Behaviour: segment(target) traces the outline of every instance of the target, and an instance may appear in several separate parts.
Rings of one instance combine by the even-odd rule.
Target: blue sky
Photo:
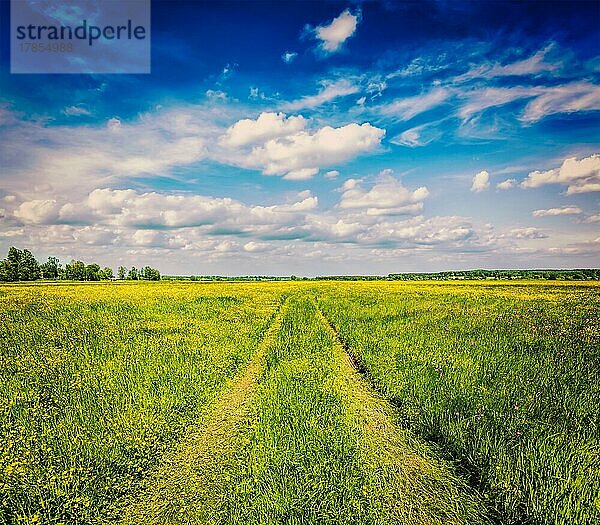
[[[8,43],[8,2],[1,2],[0,125],[0,249],[4,252],[12,245],[31,248],[40,259],[56,254],[63,262],[75,258],[112,266],[153,264],[166,274],[360,274],[476,268],[593,267],[600,266],[600,29],[600,8],[596,2],[153,2],[151,31],[152,73],[148,75],[10,75]]]

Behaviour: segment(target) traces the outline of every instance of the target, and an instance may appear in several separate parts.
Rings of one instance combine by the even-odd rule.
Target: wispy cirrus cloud
[[[439,128],[440,123],[439,121],[425,124],[408,129],[399,134],[397,137],[391,139],[390,141],[394,144],[410,147],[412,148],[425,146],[441,137],[443,133]]]
[[[282,54],[282,60],[287,64],[288,64],[294,61],[298,55],[298,52],[293,52],[287,51]]]
[[[527,104],[521,118],[528,123],[533,123],[551,115],[562,114],[568,114],[580,112],[600,110],[600,87],[587,81],[575,82],[564,85],[537,89],[537,96]]]
[[[419,95],[404,98],[400,98],[379,106],[378,109],[381,114],[391,117],[396,117],[402,120],[409,120],[417,115],[437,107],[449,99],[451,93],[448,89],[442,88],[436,88]]]
[[[452,82],[459,83],[472,80],[487,80],[499,77],[514,76],[535,76],[541,73],[551,73],[556,71],[562,67],[562,61],[558,60],[554,61],[547,61],[545,57],[556,47],[554,43],[550,43],[546,46],[527,58],[502,65],[498,63],[486,63],[475,66],[465,73],[452,78]]]
[[[339,79],[341,80],[331,81],[326,80],[320,82],[321,87],[317,94],[304,96],[294,101],[282,104],[281,109],[288,111],[296,111],[302,109],[313,109],[335,99],[357,93],[359,92],[359,86],[348,79]]]

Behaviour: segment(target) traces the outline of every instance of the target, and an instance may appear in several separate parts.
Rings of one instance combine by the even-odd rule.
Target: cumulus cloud
[[[513,242],[518,240],[543,239],[544,232],[533,228],[516,228],[498,236],[490,225],[472,223],[468,218],[452,216],[424,217],[417,213],[427,194],[427,189],[408,190],[388,173],[369,186],[357,179],[349,179],[343,186],[338,207],[320,211],[317,198],[308,191],[297,192],[290,202],[265,206],[253,206],[235,200],[197,195],[119,190],[106,188],[94,190],[81,201],[40,203],[23,206],[20,210],[37,209],[36,213],[27,215],[47,222],[40,226],[29,222],[27,228],[18,228],[21,220],[7,212],[8,220],[17,226],[4,229],[0,236],[13,239],[21,245],[44,246],[67,261],[71,257],[111,262],[129,260],[129,264],[143,261],[168,264],[167,254],[176,254],[177,260],[193,265],[201,255],[203,262],[218,261],[221,265],[213,267],[219,272],[225,260],[235,265],[228,270],[239,273],[247,271],[247,260],[268,252],[270,260],[289,265],[289,260],[314,259],[321,262],[345,261],[354,254],[363,260],[387,258],[420,252],[429,259],[433,254],[453,260],[471,254],[491,255],[502,249],[517,250]],[[71,219],[79,224],[60,224],[64,209],[71,209]]]
[[[566,195],[600,191],[600,155],[595,154],[579,160],[575,157],[565,159],[563,163],[560,167],[546,171],[536,171],[530,172],[528,176],[520,185],[524,188],[537,188],[544,185],[551,184],[559,184],[567,187]]]
[[[321,88],[317,94],[303,97],[297,100],[282,105],[282,109],[289,111],[295,111],[306,108],[312,109],[337,98],[357,93],[359,90],[358,86],[346,79],[342,79],[335,81],[321,81]]]
[[[556,216],[569,215],[577,215],[582,213],[582,211],[579,207],[573,206],[564,206],[559,208],[541,209],[533,211],[532,215],[536,217]]]
[[[282,175],[297,179],[315,175],[321,167],[342,163],[363,153],[374,150],[380,143],[386,131],[367,123],[361,124],[352,123],[338,128],[327,126],[319,129],[315,132],[302,131],[282,137],[274,138],[261,145],[253,147],[249,153],[238,157],[239,166],[262,170],[265,175]]]
[[[584,221],[586,223],[596,223],[600,222],[600,214],[595,214],[587,217]]]
[[[14,211],[14,216],[25,223],[32,224],[46,224],[58,220],[59,214],[59,210],[57,207],[57,201],[53,199],[39,199],[21,203]]]
[[[386,131],[367,123],[361,124],[353,123],[337,128],[326,126],[315,131],[306,130],[306,121],[302,116],[286,118],[282,113],[262,113],[256,120],[246,119],[233,124],[220,139],[222,149],[217,159],[226,164],[233,164],[244,168],[261,170],[265,175],[280,175],[289,180],[304,180],[316,175],[322,167],[342,163],[363,153],[374,150],[380,143]]]
[[[480,192],[488,189],[490,185],[489,178],[489,174],[486,170],[482,170],[475,175],[472,180],[472,184],[471,189],[472,192]]]
[[[350,179],[345,182],[341,189],[342,194],[339,205],[339,209],[360,209],[365,210],[367,215],[391,215],[414,214],[419,213],[423,207],[423,202],[429,194],[428,189],[424,186],[412,191],[404,187],[401,181],[387,174],[379,177],[378,181],[368,190],[364,189],[361,181],[354,179]]]
[[[302,223],[305,215],[314,211],[318,205],[318,199],[309,192],[301,192],[294,203],[266,206],[249,206],[233,199],[187,194],[167,194],[155,192],[140,193],[130,189],[122,190],[103,188],[92,191],[82,201],[60,202],[53,200],[34,200],[21,203],[14,211],[13,216],[21,223],[50,225],[77,224],[83,227],[94,226],[112,228],[118,230],[176,230],[184,228],[198,228],[208,233],[228,232],[234,234],[270,232],[275,233],[278,229],[292,227],[298,222]],[[138,242],[157,237],[141,233],[137,235]]]
[[[310,30],[320,42],[319,46],[322,51],[329,54],[340,51],[344,43],[348,39],[354,34],[360,20],[360,10],[354,15],[347,9],[327,25],[322,25]]]
[[[363,242],[383,245],[392,243],[399,247],[409,248],[445,245],[447,249],[467,249],[471,250],[484,249],[483,242],[479,239],[475,228],[463,218],[454,216],[438,217],[440,216],[427,218],[420,215],[411,218],[393,222],[389,221],[379,222],[371,227],[360,237]]]
[[[222,141],[226,144],[234,146],[239,146],[258,143],[277,137],[287,136],[295,133],[305,128],[306,124],[306,120],[301,116],[293,116],[287,117],[282,113],[261,113],[256,120],[248,119],[241,120],[230,126],[222,137]]]
[[[512,188],[516,186],[517,181],[515,180],[517,179],[507,179],[498,183],[496,186],[497,189],[503,190],[507,190]]]
[[[521,240],[544,239],[549,237],[546,233],[539,229],[534,227],[524,227],[520,228],[514,228],[509,231],[509,237]]]
[[[340,173],[339,172],[338,170],[329,170],[331,171],[327,171],[324,175],[325,178],[329,179],[333,179],[338,177]]]

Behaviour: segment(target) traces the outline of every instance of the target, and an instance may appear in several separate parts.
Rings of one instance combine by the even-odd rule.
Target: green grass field
[[[424,282],[126,283],[5,285],[0,287],[0,523],[89,524],[227,524],[591,524],[600,521],[600,287],[597,283],[525,282]]]

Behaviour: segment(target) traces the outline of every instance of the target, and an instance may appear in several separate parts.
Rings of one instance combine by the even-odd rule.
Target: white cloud
[[[328,25],[318,26],[313,30],[316,37],[320,42],[320,48],[327,53],[333,53],[339,51],[345,41],[355,33],[360,17],[360,11],[353,15],[348,9],[344,11]]]
[[[547,54],[554,48],[554,44],[550,44],[529,57],[525,59],[504,65],[497,64],[486,64],[473,68],[466,73],[453,78],[453,82],[461,82],[476,79],[490,79],[495,77],[535,75],[545,72],[553,72],[563,65],[559,62],[547,62],[545,59]]]
[[[539,229],[534,227],[523,227],[521,228],[514,228],[509,231],[509,236],[516,239],[521,240],[544,239],[549,237],[546,233]]]
[[[365,209],[367,215],[390,215],[413,214],[420,212],[423,207],[423,202],[429,194],[428,189],[424,186],[411,191],[404,187],[398,179],[387,174],[379,177],[378,182],[369,190],[363,189],[361,181],[354,179],[347,180],[341,188],[342,194],[339,205],[339,209]]]
[[[451,216],[426,218],[418,214],[418,216],[395,222],[386,221],[377,223],[369,228],[361,238],[365,242],[386,244],[393,243],[398,246],[408,248],[445,245],[449,250],[456,249],[475,249],[480,242],[474,227],[461,217]]]
[[[395,116],[404,120],[408,120],[421,113],[438,106],[444,102],[449,98],[450,93],[447,89],[441,88],[436,88],[424,94],[400,99],[394,101],[383,105],[379,107],[382,114],[390,116]]]
[[[427,194],[427,189],[409,190],[388,174],[382,176],[371,186],[365,188],[362,181],[353,178],[344,183],[339,206],[329,210],[318,210],[318,199],[307,190],[296,193],[289,203],[260,206],[247,205],[232,199],[186,194],[143,193],[132,190],[96,189],[81,200],[34,203],[20,209],[41,211],[29,215],[45,225],[29,223],[27,228],[5,228],[0,237],[17,239],[20,246],[34,246],[67,260],[73,257],[97,261],[101,264],[151,264],[181,272],[181,264],[191,265],[184,273],[193,273],[200,256],[206,270],[210,261],[215,261],[214,272],[246,273],[249,259],[264,253],[270,254],[261,273],[271,273],[288,268],[290,259],[302,263],[314,259],[317,273],[329,272],[327,264],[335,260],[342,264],[355,256],[359,269],[367,263],[422,253],[423,261],[436,257],[447,261],[472,261],[472,257],[490,257],[490,263],[496,260],[499,253],[521,254],[514,241],[544,240],[546,233],[535,228],[516,228],[497,236],[490,225],[472,223],[469,219],[454,216],[426,217],[417,214]],[[597,253],[597,249],[563,246],[554,235],[551,244],[571,255],[578,253]],[[71,220],[78,220],[79,224],[60,224],[64,209],[71,210]],[[11,215],[8,210],[8,221],[26,222]],[[535,249],[549,253],[543,245]]]
[[[572,113],[582,111],[600,110],[600,87],[588,82],[575,82],[561,86],[545,87],[526,87],[522,86],[506,87],[495,87],[473,90],[457,91],[458,95],[468,101],[458,110],[458,116],[464,120],[468,120],[474,115],[493,107],[501,106],[519,100],[532,99],[527,104],[520,118],[526,123],[534,123],[550,115],[562,113]]]
[[[287,51],[282,54],[282,60],[286,63],[291,63],[298,55],[298,53],[294,52]]]
[[[595,214],[587,217],[584,221],[586,223],[596,223],[600,222],[600,214]]]
[[[175,230],[183,228],[199,228],[207,232],[221,230],[242,233],[248,231],[259,233],[266,231],[273,233],[282,227],[302,223],[306,214],[315,211],[319,200],[308,191],[300,192],[296,201],[290,204],[280,204],[269,206],[248,206],[232,199],[188,194],[166,194],[155,192],[140,193],[130,189],[122,190],[104,188],[94,190],[82,201],[62,202],[55,200],[34,200],[24,202],[13,211],[14,218],[23,223],[53,225],[65,223],[121,229],[150,230]],[[139,233],[137,239],[150,239],[150,234]]]
[[[241,120],[230,126],[222,137],[222,141],[228,145],[237,146],[260,143],[273,138],[291,135],[305,128],[306,124],[306,120],[301,116],[291,116],[286,118],[285,114],[281,113],[261,113],[256,120],[248,119]]]
[[[244,245],[244,250],[248,252],[256,253],[268,251],[270,247],[270,244],[262,242],[261,242],[250,241],[245,244]]]
[[[116,118],[113,117],[108,120],[106,125],[109,130],[114,132],[118,132],[121,128],[121,123],[120,119]]]
[[[507,179],[503,181],[498,183],[496,186],[497,189],[503,190],[507,190],[512,188],[516,186],[516,179]]]
[[[583,82],[576,82],[565,85],[540,89],[540,94],[526,106],[522,118],[524,121],[532,123],[540,120],[547,116],[560,113],[571,113],[585,111],[600,110],[600,86],[595,85],[585,81]]]
[[[520,99],[534,97],[540,92],[535,88],[529,88],[516,86],[508,88],[488,88],[463,92],[460,96],[467,99],[467,103],[462,106],[458,111],[458,115],[462,120],[467,120],[474,115],[492,107],[496,107],[504,105]]]
[[[338,170],[330,170],[332,171],[327,171],[324,175],[325,178],[329,179],[333,179],[338,177],[340,173],[339,172]]]
[[[59,214],[59,210],[57,207],[57,201],[53,199],[38,199],[21,203],[14,211],[14,216],[25,223],[36,224],[43,224],[58,220]]]
[[[319,168],[300,168],[300,169],[289,171],[283,178],[286,180],[306,180],[311,178],[319,172]]]
[[[256,146],[249,152],[238,156],[239,166],[250,168],[261,169],[265,175],[288,175],[292,177],[305,176],[310,170],[313,175],[322,167],[334,164],[340,164],[363,153],[374,150],[380,143],[386,131],[367,123],[361,124],[352,123],[345,126],[335,128],[328,126],[321,128],[313,133],[306,131],[300,131],[294,134],[269,140],[262,145]]]
[[[389,141],[395,144],[410,147],[421,147],[426,145],[439,138],[443,134],[438,130],[437,130],[433,124],[429,123],[407,129],[395,138]]]
[[[260,91],[258,87],[250,87],[249,91],[249,95],[248,98],[252,100],[266,100],[267,97],[266,97],[265,93]]]
[[[390,141],[396,144],[403,145],[411,147],[421,146],[420,137],[420,127],[414,127],[403,132],[395,139]]]
[[[480,192],[488,189],[490,185],[489,180],[489,174],[486,170],[482,170],[475,175],[472,180],[472,184],[471,189],[472,192]]]
[[[559,208],[541,209],[533,211],[532,215],[536,217],[556,216],[567,215],[577,215],[582,213],[582,211],[579,207],[573,206],[564,206]]]
[[[216,101],[223,101],[221,102],[227,101],[228,97],[226,93],[224,91],[218,90],[214,90],[210,89],[205,92],[206,97],[211,100]]]
[[[214,123],[214,117],[208,118],[212,112],[201,106],[188,106],[169,110],[161,110],[141,115],[129,123],[114,117],[108,120],[105,125],[85,125],[75,126],[59,125],[49,126],[35,120],[23,120],[3,133],[3,139],[0,143],[0,156],[4,161],[3,170],[7,180],[6,190],[23,195],[30,200],[38,198],[41,190],[34,190],[34,186],[44,186],[46,194],[60,195],[65,193],[82,195],[100,186],[119,185],[125,180],[139,177],[162,176],[170,177],[175,166],[192,164],[206,158],[208,151],[208,144],[213,142],[216,130],[222,132]],[[28,156],[16,157],[13,151],[27,148]]]
[[[282,109],[289,111],[295,111],[306,108],[312,109],[337,98],[357,93],[359,89],[356,85],[346,79],[342,79],[334,82],[328,81],[322,81],[320,91],[315,95],[306,96],[294,101],[281,105]]]
[[[64,108],[63,113],[67,116],[86,116],[91,115],[91,112],[86,108],[82,106],[68,106]]]
[[[560,184],[567,187],[567,195],[590,192],[600,191],[600,155],[595,154],[580,160],[574,157],[565,159],[561,167],[545,171],[536,171],[530,172],[528,176],[520,185],[524,188],[537,188],[544,185],[551,184]]]

